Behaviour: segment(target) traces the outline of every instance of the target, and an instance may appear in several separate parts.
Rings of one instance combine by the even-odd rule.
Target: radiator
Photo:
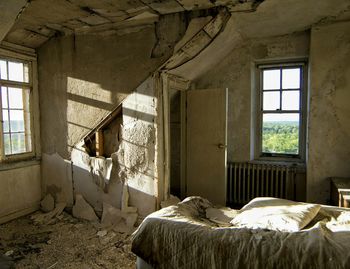
[[[228,182],[227,191],[227,204],[230,206],[245,204],[255,197],[263,196],[283,198],[295,200],[295,184],[296,168],[286,165],[257,164],[247,163],[228,163],[228,169],[227,173],[228,177],[227,184]]]

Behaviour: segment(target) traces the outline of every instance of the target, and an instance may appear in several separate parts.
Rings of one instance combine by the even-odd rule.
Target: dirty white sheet
[[[336,218],[342,213],[336,208],[322,206],[319,212],[309,225],[299,232],[285,232],[257,229],[237,228],[228,224],[224,228],[206,218],[206,209],[212,206],[208,201],[202,198],[197,197],[185,200],[177,205],[168,207],[149,215],[142,223],[133,235],[132,248],[133,252],[155,268],[184,268],[188,269],[195,268],[215,268],[219,269],[228,268],[350,268],[350,229],[344,229],[344,223],[340,223],[342,229],[337,229],[337,223]]]

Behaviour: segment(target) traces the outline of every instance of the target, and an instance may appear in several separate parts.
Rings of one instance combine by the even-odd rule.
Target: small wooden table
[[[332,177],[331,179],[330,177],[331,185],[331,203],[336,206],[350,208],[350,178],[346,178]]]

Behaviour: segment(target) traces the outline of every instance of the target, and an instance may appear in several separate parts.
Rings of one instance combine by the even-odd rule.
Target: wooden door
[[[227,89],[206,89],[204,90],[191,90],[187,92],[187,139],[186,170],[187,196],[198,195],[203,197],[215,204],[226,205],[226,173],[227,151]]]

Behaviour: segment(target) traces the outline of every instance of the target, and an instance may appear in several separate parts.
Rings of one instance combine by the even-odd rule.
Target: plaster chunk
[[[103,227],[112,227],[113,230],[119,232],[127,233],[131,233],[137,220],[138,214],[136,213],[127,213],[123,212],[119,209],[114,207],[107,203],[103,203],[103,212],[102,216],[101,223]]]
[[[63,202],[59,203],[57,203],[55,208],[51,211],[48,213],[42,214],[32,215],[31,219],[35,222],[33,223],[44,224],[49,224],[54,221],[55,218],[60,216],[67,204]]]
[[[86,202],[82,195],[78,194],[76,196],[76,202],[72,209],[72,213],[74,217],[91,221],[97,221],[99,220],[95,213],[95,212],[91,206]]]
[[[46,213],[52,211],[55,207],[55,203],[54,199],[51,194],[47,194],[41,202],[40,204],[41,206],[41,210]]]
[[[124,182],[123,189],[122,200],[121,204],[122,212],[127,213],[135,213],[137,212],[137,208],[136,207],[132,207],[128,206],[129,200],[129,196],[128,185],[125,183]]]

